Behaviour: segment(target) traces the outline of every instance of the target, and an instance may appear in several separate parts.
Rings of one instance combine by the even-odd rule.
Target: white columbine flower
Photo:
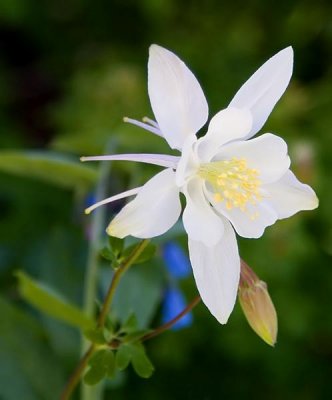
[[[106,199],[87,209],[87,213],[100,205],[129,196],[136,195],[109,224],[107,231],[109,235],[123,238],[129,235],[139,238],[150,238],[163,234],[175,224],[181,214],[180,192],[186,196],[186,206],[183,213],[183,223],[189,239],[189,252],[195,280],[203,302],[220,323],[226,323],[235,303],[240,275],[240,260],[235,233],[245,238],[259,238],[266,228],[280,219],[287,218],[301,210],[309,210],[318,207],[318,200],[313,190],[307,185],[300,183],[289,169],[290,165],[286,144],[283,139],[270,133],[251,139],[262,127],[268,116],[288,85],[292,72],[293,52],[291,47],[284,49],[268,60],[239,90],[226,109],[219,112],[211,119],[206,135],[198,140],[195,133],[206,123],[208,116],[208,106],[200,85],[190,70],[175,54],[157,45],[151,45],[148,66],[148,88],[150,100],[156,121],[145,118],[144,123],[126,118],[125,121],[142,127],[164,138],[172,149],[180,150],[181,156],[150,154],[131,154],[94,157],[83,157],[82,160],[125,160],[149,163],[165,167],[163,171],[151,178],[145,185]]]

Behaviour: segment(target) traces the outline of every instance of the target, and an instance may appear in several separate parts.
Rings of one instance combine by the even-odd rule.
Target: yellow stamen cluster
[[[255,205],[262,198],[260,192],[261,181],[258,179],[259,175],[259,171],[256,169],[248,168],[246,159],[241,159],[233,158],[229,160],[218,161],[202,164],[201,165],[198,172],[199,176],[206,180],[211,185],[214,192],[214,200],[217,202],[225,201],[225,205],[228,210],[234,208],[238,208],[245,213],[247,203]],[[258,218],[258,213],[249,216],[252,220]]]

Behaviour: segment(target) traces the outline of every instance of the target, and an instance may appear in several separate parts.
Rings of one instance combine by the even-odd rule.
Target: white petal
[[[180,157],[176,156],[160,154],[119,154],[115,155],[93,156],[85,156],[80,158],[81,162],[92,161],[123,161],[132,161],[139,162],[167,167],[173,167],[175,168],[180,158]]]
[[[288,169],[290,164],[290,160],[287,151],[287,144],[283,139],[273,134],[267,133],[251,140],[245,141],[237,141],[224,146],[214,160],[224,160],[235,158],[246,160],[248,168],[258,169],[259,174],[258,178],[264,183],[270,183],[276,181],[282,177]]]
[[[215,202],[211,195],[210,200],[216,210],[230,221],[239,236],[247,238],[258,238],[262,236],[266,227],[274,224],[278,218],[278,215],[269,202],[264,200],[259,202],[255,205],[247,204],[246,211],[242,211],[238,208],[234,207],[230,210],[225,207],[225,202]]]
[[[208,130],[205,136],[200,139],[197,148],[197,152],[200,158],[203,162],[208,162],[218,151],[220,147],[226,143],[246,136],[250,132],[252,125],[252,117],[250,111],[243,109],[239,109],[232,107],[220,111],[211,119]]]
[[[192,178],[183,189],[187,203],[183,215],[183,221],[184,227],[188,235],[192,240],[201,242],[208,246],[214,246],[220,239],[223,234],[224,228],[221,218],[215,213],[205,197],[203,190],[203,181],[199,178]]]
[[[175,224],[181,212],[181,205],[179,197],[179,191],[175,183],[175,172],[171,169],[166,169],[156,175],[147,182],[141,189],[134,200],[127,204],[111,222],[107,229],[107,233],[111,236],[115,236],[121,238],[131,235],[140,238],[148,238],[157,236],[163,234]]]
[[[253,116],[253,125],[248,137],[251,137],[261,129],[275,105],[284,92],[288,85],[292,74],[293,64],[293,51],[291,47],[287,47],[275,55],[262,65],[240,89],[236,94],[229,106],[240,108],[246,108],[250,110]]]
[[[235,235],[233,229],[225,219],[224,223],[225,229],[224,234],[220,240],[213,246],[206,246],[202,243],[189,239],[189,254],[197,287],[204,303],[215,318],[222,324],[226,323],[234,307],[236,299],[240,273],[240,259]]]
[[[173,53],[157,45],[152,45],[150,48],[150,53],[148,65],[148,88],[151,105],[160,129],[171,148],[181,149],[184,142],[187,137],[195,134],[205,123],[208,117],[208,106],[203,92],[200,85],[195,77],[185,64]]]
[[[305,184],[301,183],[291,171],[287,171],[287,173],[277,182],[268,185],[264,185],[264,189],[268,192],[268,200],[277,212],[279,219],[287,218],[302,210],[311,210],[318,207],[318,199],[311,187]]]

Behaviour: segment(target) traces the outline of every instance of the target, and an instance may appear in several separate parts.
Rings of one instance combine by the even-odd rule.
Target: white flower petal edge
[[[208,106],[202,89],[196,78],[184,63],[173,53],[155,44],[150,46],[150,52],[148,66],[148,89],[151,106],[162,134],[169,144],[171,148],[181,150],[183,144],[187,137],[193,135],[206,123],[208,116]]]
[[[181,212],[181,205],[179,197],[179,190],[175,184],[175,172],[171,169],[165,169],[150,179],[139,191],[135,199],[128,203],[116,216],[108,226],[107,231],[109,235],[121,238],[130,235],[140,238],[151,238],[162,234],[169,230],[177,221]]]
[[[233,98],[229,105],[231,107],[250,109],[253,116],[253,126],[247,137],[249,138],[256,134],[261,129],[275,105],[284,92],[288,85],[292,74],[293,66],[293,51],[292,47],[287,47],[276,54],[267,61],[246,81]]]
[[[189,236],[189,250],[190,258],[197,287],[204,303],[208,308],[212,315],[222,324],[226,323],[233,309],[236,299],[240,273],[240,259],[235,235],[234,231],[227,220],[223,218],[224,230],[224,234],[219,241],[213,246],[205,246],[202,242],[194,241]]]
[[[227,107],[229,108],[219,111],[211,120],[206,135],[198,140],[197,147],[197,153],[202,161],[209,161],[212,157],[225,143],[245,137],[250,131],[252,127],[252,116],[249,110],[243,109],[239,109],[232,107]]]
[[[302,210],[312,210],[318,207],[319,202],[317,196],[310,186],[302,183],[297,179],[293,172],[289,170],[280,180],[272,184],[265,185],[264,188],[268,194],[269,200],[278,214],[278,218],[281,219],[287,218]]]

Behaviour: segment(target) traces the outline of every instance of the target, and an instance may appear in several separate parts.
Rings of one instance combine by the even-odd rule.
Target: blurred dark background
[[[0,201],[1,213],[0,236],[0,315],[0,400],[31,400],[56,398],[79,356],[78,333],[30,308],[19,297],[13,272],[20,268],[49,285],[77,304],[81,305],[89,220],[83,213],[87,196],[93,192],[93,185],[69,183],[26,167],[6,163],[7,152],[37,149],[45,154],[69,157],[76,162],[79,155],[102,154],[110,138],[117,152],[168,152],[167,145],[148,133],[122,123],[123,115],[139,119],[145,115],[152,116],[147,97],[146,68],[149,44],[156,43],[172,50],[182,58],[197,76],[207,97],[212,115],[226,106],[242,83],[269,57],[282,48],[292,45],[295,53],[294,75],[289,87],[264,128],[281,136],[288,142],[294,170],[301,179],[314,187],[320,199],[320,208],[277,223],[259,240],[240,240],[241,255],[267,283],[279,315],[279,337],[275,349],[268,347],[251,331],[238,306],[226,326],[220,326],[201,304],[195,309],[192,327],[175,332],[168,332],[148,343],[148,352],[157,370],[150,380],[140,379],[130,372],[107,386],[105,399],[261,399],[331,399],[332,353],[332,274],[331,270],[332,238],[331,134],[332,126],[332,2],[320,0],[239,1],[111,0],[0,0]],[[109,185],[112,193],[144,181],[155,171],[149,166],[120,163],[113,166]],[[156,278],[161,291],[150,300],[154,307],[148,319],[156,326],[160,320],[159,312],[163,283]],[[191,276],[180,284],[188,300],[195,295],[196,290]],[[155,262],[161,270],[163,261],[160,253]],[[185,247],[185,236],[175,237]]]

